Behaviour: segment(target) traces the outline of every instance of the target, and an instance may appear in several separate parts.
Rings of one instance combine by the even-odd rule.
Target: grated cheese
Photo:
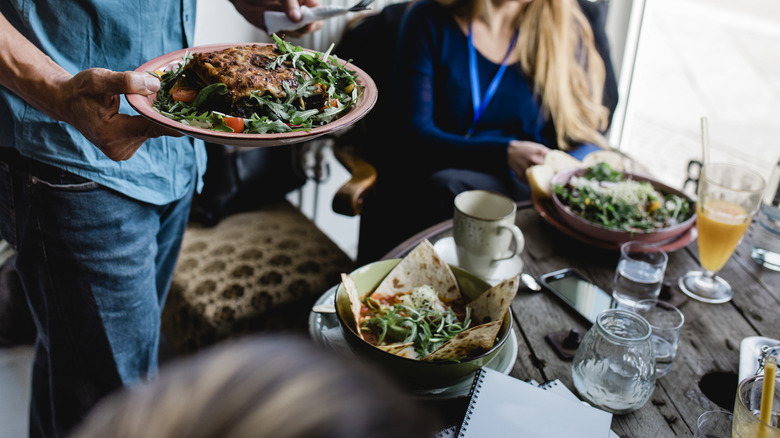
[[[657,198],[655,189],[649,183],[643,183],[632,180],[623,180],[619,182],[602,182],[588,179],[581,177],[572,177],[570,183],[573,187],[579,189],[586,187],[591,188],[596,194],[609,199],[611,203],[621,203],[634,206],[640,209],[650,201]]]
[[[413,309],[430,309],[440,311],[446,310],[446,306],[442,303],[433,287],[429,285],[423,285],[414,289],[411,294],[402,297],[402,303]]]

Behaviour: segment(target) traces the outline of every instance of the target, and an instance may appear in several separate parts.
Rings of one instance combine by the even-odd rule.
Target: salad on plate
[[[346,68],[329,51],[322,53],[303,49],[273,35],[276,44],[236,46],[213,52],[187,53],[176,67],[167,71],[159,70],[151,72],[161,80],[161,87],[153,104],[155,110],[166,117],[187,125],[223,132],[242,132],[250,134],[279,133],[310,130],[338,119],[357,104],[362,86],[356,84],[357,73]]]
[[[649,232],[674,226],[685,222],[696,212],[692,201],[676,194],[659,192],[649,181],[637,181],[612,168],[607,164],[602,162],[590,167],[580,176],[574,175],[564,184],[558,184],[553,187],[553,193],[567,209],[579,217],[607,229],[631,232]]]

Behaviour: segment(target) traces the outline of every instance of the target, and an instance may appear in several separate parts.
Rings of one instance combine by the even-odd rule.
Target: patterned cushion
[[[164,336],[178,353],[190,353],[224,339],[262,330],[305,330],[310,309],[314,301],[327,289],[340,281],[340,273],[352,271],[353,262],[344,252],[295,207],[285,200],[253,212],[231,215],[210,229],[192,223],[185,233],[181,252],[163,314],[162,328]]]

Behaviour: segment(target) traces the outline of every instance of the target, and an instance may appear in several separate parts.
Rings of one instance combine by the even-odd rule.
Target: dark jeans
[[[188,217],[191,195],[169,205],[157,206],[136,201],[91,181],[49,165],[20,157],[14,150],[0,148],[0,235],[17,250],[16,266],[38,331],[33,365],[30,436],[62,437],[83,418],[98,400],[112,391],[156,371],[161,309],[169,287]]]

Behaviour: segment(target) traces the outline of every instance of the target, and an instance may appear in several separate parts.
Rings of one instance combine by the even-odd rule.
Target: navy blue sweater
[[[551,120],[545,118],[539,97],[533,94],[533,80],[523,73],[519,63],[509,65],[495,95],[474,128],[473,134],[469,137],[465,135],[471,124],[473,111],[469,77],[468,48],[467,38],[449,10],[431,0],[422,0],[411,6],[402,23],[396,61],[394,92],[394,122],[398,120],[397,144],[412,150],[416,163],[427,173],[446,168],[470,169],[500,175],[508,175],[507,148],[511,140],[528,140],[556,149],[557,145],[554,126]],[[499,66],[477,52],[481,91],[483,95]]]

